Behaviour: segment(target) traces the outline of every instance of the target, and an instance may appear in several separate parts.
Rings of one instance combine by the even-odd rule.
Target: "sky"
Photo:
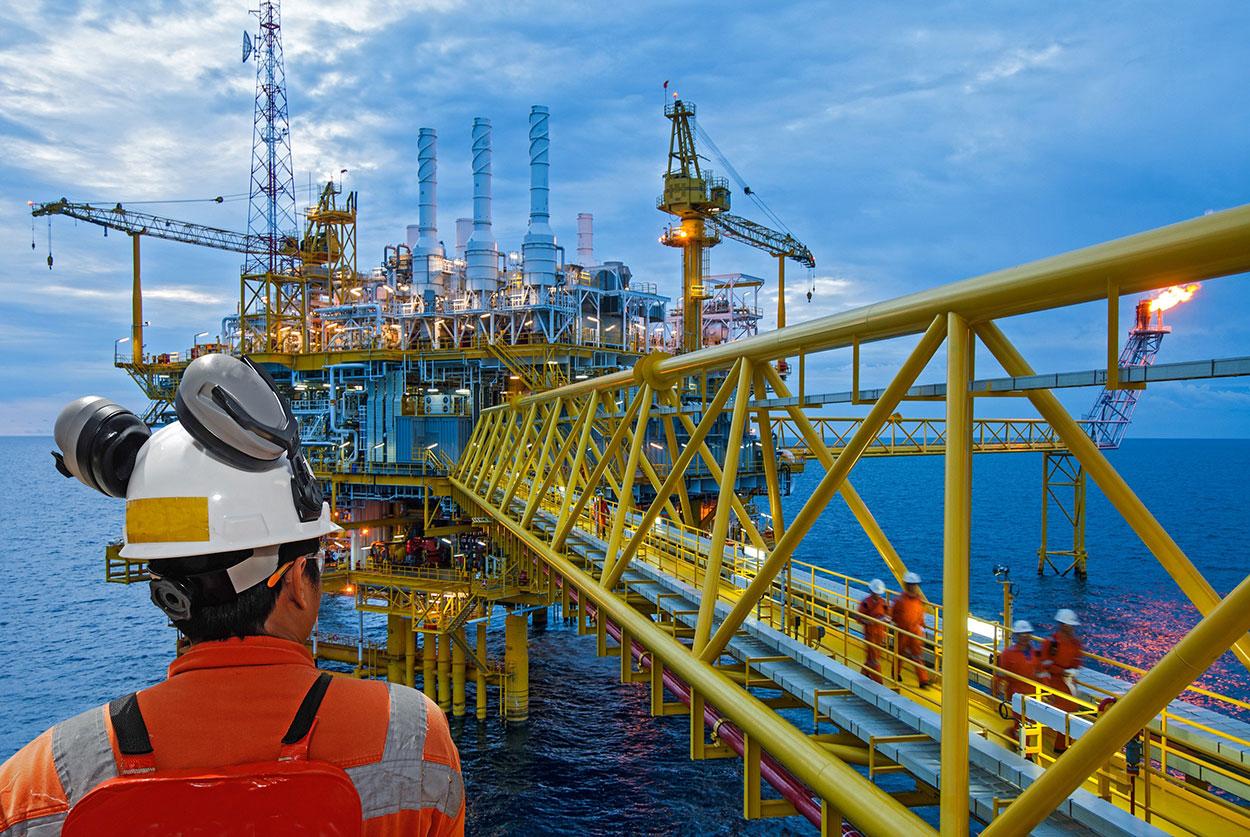
[[[551,107],[551,218],[560,244],[574,249],[577,212],[594,213],[596,257],[628,262],[637,278],[679,297],[680,253],[657,243],[666,218],[655,210],[670,137],[663,84],[697,106],[699,123],[743,178],[817,258],[812,275],[794,265],[787,271],[788,322],[811,319],[1238,205],[1250,190],[1250,114],[1245,105],[1250,7],[1241,2],[1079,2],[1048,4],[925,2],[509,2],[441,0],[288,0],[282,14],[296,184],[315,183],[346,168],[346,186],[359,191],[359,268],[369,269],[417,218],[416,139],[420,126],[438,130],[440,238],[454,240],[454,218],[471,214],[470,126],[477,115],[494,121],[494,231],[502,249],[519,249],[528,210],[527,117],[533,103]],[[246,200],[194,200],[247,193],[256,71],[240,61],[242,33],[255,27],[246,2],[4,2],[0,39],[0,288],[0,434],[49,434],[60,406],[84,394],[101,394],[141,411],[139,390],[112,363],[116,340],[129,334],[130,247],[125,236],[59,218],[50,228],[43,218],[32,226],[26,201],[124,202],[145,211],[236,230],[246,229]],[[149,350],[185,350],[200,331],[215,334],[238,302],[239,255],[144,238],[145,315]],[[1250,385],[1228,379],[1152,385],[1138,405],[1132,437],[1250,437]],[[1245,356],[1250,287],[1243,276],[1207,282],[1194,300],[1172,311],[1159,362]],[[1002,326],[1038,371],[1081,371],[1105,364],[1105,305],[1087,305],[1005,321]],[[765,278],[763,329],[775,325],[775,261],[740,244],[728,241],[711,252],[712,273],[743,272]],[[865,347],[862,384],[884,387],[915,338]],[[808,370],[807,391],[848,390],[849,351]],[[982,398],[977,415],[1033,417],[1025,401]],[[1086,411],[1097,393],[1084,388],[1060,393],[1073,413]],[[760,223],[769,221],[738,192],[733,210]],[[920,382],[941,381],[944,367],[939,355]],[[1121,301],[1121,322],[1128,322],[1135,298]]]

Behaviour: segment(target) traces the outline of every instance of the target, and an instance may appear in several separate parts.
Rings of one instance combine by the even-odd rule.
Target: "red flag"
[[[666,80],[663,85],[663,87],[666,91],[669,84],[669,80]]]

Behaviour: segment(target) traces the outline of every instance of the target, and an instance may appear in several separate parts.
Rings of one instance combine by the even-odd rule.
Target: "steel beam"
[[[693,643],[695,654],[706,645],[711,633],[712,621],[719,596],[724,550],[732,505],[731,500],[735,495],[738,467],[742,444],[734,441],[743,439],[753,376],[753,364],[744,358],[740,363],[730,430],[726,447],[724,468],[720,482],[717,506],[714,519]]]
[[[974,348],[968,322],[956,313],[950,313],[947,326],[947,375],[943,577],[943,619],[941,627],[941,745],[940,824],[942,837],[966,837],[969,832],[968,801],[969,792],[968,625],[970,573],[969,567],[972,458],[972,399],[968,388]]]

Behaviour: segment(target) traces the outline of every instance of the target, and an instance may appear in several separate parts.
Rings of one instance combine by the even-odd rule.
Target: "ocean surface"
[[[742,821],[738,760],[688,761],[685,717],[650,719],[645,684],[620,685],[616,660],[595,658],[593,637],[580,637],[553,618],[547,630],[531,632],[531,723],[523,730],[506,730],[494,714],[482,725],[472,718],[453,724],[467,784],[469,835],[605,834],[811,834],[803,820]],[[0,438],[0,533],[5,547],[0,555],[0,759],[8,756],[58,720],[163,678],[173,653],[173,633],[148,599],[146,585],[108,585],[103,578],[103,544],[121,532],[123,505],[55,473],[49,438]],[[1050,630],[1055,609],[1072,606],[1085,622],[1082,633],[1091,650],[1145,666],[1157,660],[1197,621],[1197,612],[1092,483],[1088,492],[1089,579],[1036,575],[1041,507],[1042,454],[994,454],[975,457],[972,553],[972,612],[993,619],[1001,608],[1001,590],[991,568],[1006,563],[1018,585],[1017,616],[1032,619],[1039,632]],[[1250,440],[1129,440],[1107,456],[1218,592],[1227,594],[1250,570]],[[942,457],[866,459],[852,472],[852,482],[931,598],[941,600]],[[887,570],[840,500],[835,498],[796,556],[800,559],[863,578],[888,577]],[[1250,677],[1227,653],[1200,681],[1209,688],[1250,699]],[[354,634],[359,620],[347,599],[326,597],[322,628]],[[798,477],[784,507],[790,520],[823,473],[817,465]],[[366,622],[366,632],[381,638],[385,627],[377,620]],[[490,638],[502,654],[502,619]]]

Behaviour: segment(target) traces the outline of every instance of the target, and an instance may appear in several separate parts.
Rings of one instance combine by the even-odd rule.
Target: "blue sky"
[[[1250,117],[1244,104],[1250,7],[1236,2],[913,3],[397,2],[291,2],[282,9],[297,184],[348,168],[347,186],[360,191],[360,268],[366,269],[416,221],[416,134],[423,125],[439,130],[440,237],[454,240],[453,220],[470,211],[469,132],[474,115],[494,120],[494,229],[502,247],[517,249],[526,224],[526,119],[531,103],[551,107],[553,227],[571,250],[578,211],[596,215],[596,255],[628,262],[638,277],[676,294],[680,255],[656,242],[664,218],[653,208],[668,147],[662,83],[698,105],[700,122],[734,166],[817,257],[814,302],[803,301],[807,280],[801,268],[789,271],[791,323],[1245,203],[1250,179]],[[93,392],[141,409],[139,391],[111,363],[114,340],[129,333],[129,247],[125,237],[59,219],[52,224],[53,271],[47,269],[47,224],[36,223],[33,249],[26,200],[144,201],[210,197],[247,191],[255,71],[239,62],[241,31],[252,26],[246,3],[6,3],[0,41],[0,242],[7,256],[0,265],[0,434],[48,433],[61,404]],[[238,299],[238,256],[147,239],[143,246],[149,347],[178,350],[233,311]],[[1236,380],[1153,385],[1138,407],[1134,436],[1250,436],[1250,387]],[[1250,287],[1241,276],[1207,283],[1194,301],[1172,312],[1160,362],[1245,355]],[[1036,368],[1049,371],[1095,368],[1104,353],[1102,307],[1087,306],[1003,323]],[[246,201],[149,205],[147,210],[238,230],[246,227]],[[773,260],[733,242],[712,251],[713,273],[741,271],[772,279]],[[867,348],[865,384],[882,385],[911,341]],[[846,390],[846,355],[831,356],[808,389]],[[993,399],[985,414],[1032,415],[1024,403]],[[1062,395],[1077,413],[1093,401],[1093,390]],[[764,222],[749,202],[739,199],[734,210]],[[940,378],[937,361],[922,380]]]

